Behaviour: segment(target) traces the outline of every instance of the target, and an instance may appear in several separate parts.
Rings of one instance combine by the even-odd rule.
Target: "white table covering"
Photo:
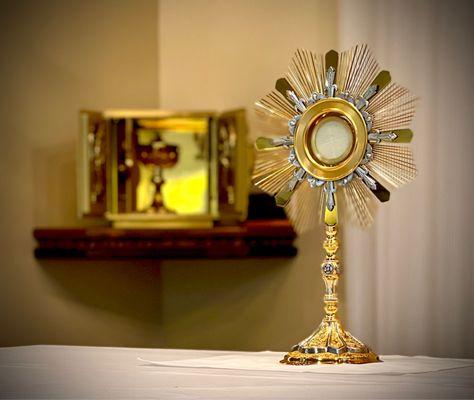
[[[460,368],[468,366],[474,366],[474,360],[446,359],[420,356],[410,357],[392,355],[380,357],[382,362],[357,365],[344,364],[334,365],[311,365],[301,366],[285,365],[278,362],[283,358],[284,353],[266,351],[268,352],[240,352],[228,355],[214,355],[210,357],[202,357],[171,361],[156,361],[138,358],[146,364],[167,367],[203,368],[220,369],[263,371],[287,372],[296,373],[333,374],[395,374],[400,375],[407,374],[431,372]]]
[[[346,365],[295,367],[276,364],[282,353],[266,352],[261,353],[90,347],[60,346],[25,346],[0,349],[0,398],[56,399],[60,398],[115,399],[266,399],[322,399],[343,398],[347,399],[458,398],[474,398],[474,360],[462,360],[419,357],[385,356],[383,363],[358,366]]]

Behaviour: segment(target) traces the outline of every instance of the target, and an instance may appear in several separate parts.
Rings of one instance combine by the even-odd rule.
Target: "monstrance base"
[[[355,364],[371,363],[380,361],[379,357],[365,345],[349,333],[343,329],[340,323],[337,319],[325,318],[316,331],[310,336],[292,348],[292,351],[286,354],[280,362],[285,364],[298,365],[305,365],[321,363],[338,364],[342,363]]]
[[[371,351],[365,353],[353,353],[347,352],[339,354],[327,353],[329,352],[312,354],[304,353],[297,351],[293,351],[286,354],[280,363],[294,365],[328,364],[340,364],[344,363],[351,364],[360,364],[376,362],[380,361],[378,355]]]

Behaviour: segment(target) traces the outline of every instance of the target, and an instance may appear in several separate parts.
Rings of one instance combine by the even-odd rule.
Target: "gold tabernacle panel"
[[[78,165],[79,215],[104,218],[112,222],[113,226],[124,228],[173,228],[210,227],[216,221],[230,223],[244,220],[246,216],[250,171],[245,110],[238,110],[221,113],[213,112],[172,112],[156,110],[108,110],[104,111],[81,111]]]

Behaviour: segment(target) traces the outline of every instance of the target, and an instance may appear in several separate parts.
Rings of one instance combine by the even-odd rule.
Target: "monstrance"
[[[407,145],[414,135],[408,127],[414,115],[415,99],[406,89],[391,81],[390,72],[382,70],[366,45],[359,45],[340,54],[331,49],[324,57],[305,50],[297,50],[291,62],[286,76],[277,80],[275,90],[255,104],[265,120],[272,122],[274,137],[259,137],[256,142],[257,154],[253,177],[254,183],[263,190],[275,196],[276,204],[285,208],[297,231],[301,233],[324,220],[326,235],[323,245],[326,255],[321,265],[322,276],[325,284],[324,307],[325,315],[317,330],[307,338],[294,346],[281,362],[289,364],[336,363],[365,363],[379,361],[378,356],[342,327],[337,317],[338,299],[336,290],[341,266],[336,254],[339,246],[337,235],[338,220],[349,219],[366,228],[372,223],[377,201],[386,202],[390,196],[389,189],[398,187],[412,180],[417,175],[412,155]]]
[[[165,206],[162,191],[162,187],[165,182],[163,175],[163,169],[172,168],[177,164],[179,156],[179,147],[175,145],[166,143],[158,132],[157,137],[152,143],[147,145],[137,144],[137,158],[145,165],[150,165],[153,169],[152,182],[155,187],[155,193],[152,202],[145,212],[149,213],[168,214],[173,214],[173,211],[169,209]]]

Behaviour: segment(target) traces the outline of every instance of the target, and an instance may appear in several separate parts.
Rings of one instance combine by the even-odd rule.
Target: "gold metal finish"
[[[336,254],[339,247],[337,236],[337,213],[336,208],[332,211],[326,209],[326,236],[323,245],[326,253],[326,257],[321,265],[322,276],[325,284],[324,304],[325,316],[317,329],[314,333],[292,348],[291,352],[287,353],[280,362],[285,364],[302,365],[321,363],[348,363],[357,364],[375,362],[379,361],[379,357],[365,345],[348,332],[344,330],[336,315],[338,310],[338,297],[336,289],[340,273],[340,264]],[[333,226],[327,223],[333,221]]]
[[[342,191],[341,208],[344,220],[349,220],[356,223],[363,228],[367,228],[372,224],[378,204],[374,196],[372,196],[369,188],[359,179],[354,179],[346,185],[345,190]]]
[[[271,148],[266,146],[271,143],[258,140],[253,181],[259,188],[272,195],[278,194],[288,183],[297,171],[296,164],[288,161],[294,151],[294,158],[307,173],[310,186],[304,181],[295,188],[285,209],[296,231],[300,234],[312,229],[322,220],[326,199],[324,181],[336,181],[347,177],[344,182],[337,183],[337,191],[340,197],[338,208],[345,221],[349,219],[365,229],[370,226],[379,203],[388,200],[391,190],[411,181],[417,175],[411,152],[405,144],[411,141],[413,133],[408,129],[415,112],[416,98],[405,88],[391,81],[390,74],[382,69],[366,44],[361,44],[340,53],[332,50],[323,55],[302,49],[295,51],[285,78],[277,81],[276,89],[257,103],[260,120],[268,130],[259,129],[263,135],[278,138],[288,135],[288,123],[293,144]],[[311,149],[311,139],[314,129],[314,120],[317,108],[330,102],[347,102],[346,107],[360,124],[360,130],[351,125],[355,136],[360,135],[361,139],[346,158],[328,157],[325,164],[321,153]],[[323,98],[329,94],[326,87],[328,67],[335,68],[336,97]],[[298,99],[303,99],[306,109],[296,108],[294,101],[286,96],[286,91],[290,86]],[[371,180],[363,179],[359,173],[350,174],[359,162],[363,161],[363,165]],[[372,138],[366,154],[359,146],[365,148],[368,137],[365,127],[370,127],[370,134],[382,134],[380,139]],[[337,117],[350,121],[337,104]],[[350,104],[354,101],[360,111]],[[292,125],[297,120],[296,129]]]
[[[289,202],[293,193],[294,193],[294,188],[293,190],[287,185],[278,192],[275,196],[275,201],[277,206],[282,207],[286,206]]]
[[[355,98],[362,95],[376,77],[380,70],[379,65],[366,44],[361,44],[341,53],[339,57],[338,68],[336,75],[336,85],[341,92],[348,92]]]
[[[405,184],[410,182],[416,177],[417,171],[416,167],[414,163],[413,156],[410,148],[403,145],[392,143],[380,143],[373,145],[373,161],[367,165],[367,167],[375,177],[379,177],[392,186],[396,188],[400,187]]]
[[[273,139],[264,137],[260,137],[256,139],[255,146],[257,150],[262,150],[275,148],[276,147],[274,144]]]
[[[287,91],[292,91],[293,89],[287,80],[288,79],[282,78],[280,78],[276,81],[275,85],[275,89],[279,92],[285,97],[287,96]]]
[[[140,213],[111,213],[107,212],[105,216],[107,220],[111,221],[114,227],[120,229],[154,229],[158,228],[163,229],[200,229],[211,228],[213,225],[213,220],[211,216],[205,215],[186,215],[164,214]]]
[[[286,78],[288,82],[295,92],[298,98],[310,98],[313,92],[322,93],[324,89],[325,74],[323,65],[324,61],[322,55],[315,54],[310,51],[303,49],[298,49],[295,53],[290,63],[288,72]]]
[[[254,184],[258,186],[262,190],[273,196],[291,179],[296,169],[293,165],[288,163],[287,149],[279,147],[281,148],[276,148],[257,151],[255,156],[254,169],[252,179]]]
[[[367,141],[367,129],[363,118],[359,111],[351,104],[344,100],[336,98],[327,98],[319,101],[307,109],[300,119],[295,135],[294,146],[297,157],[302,167],[313,176],[322,180],[337,180],[343,178],[355,170],[363,158]],[[314,126],[324,118],[335,116],[342,118],[350,125],[354,137],[353,146],[348,156],[342,161],[334,165],[327,165],[312,151],[311,140]]]
[[[325,206],[324,213],[324,221],[327,226],[336,226],[338,222],[338,217],[337,206],[335,205],[333,209],[334,210],[330,210],[326,207]]]
[[[408,128],[414,116],[415,112],[416,98],[405,88],[397,84],[392,82],[372,97],[366,110],[373,118],[373,124],[372,128],[382,131],[388,131]]]
[[[314,227],[320,220],[324,220],[326,231],[324,246],[326,256],[321,266],[322,275],[325,286],[324,305],[325,316],[315,332],[295,346],[283,357],[282,363],[297,365],[320,363],[351,363],[356,364],[380,361],[377,355],[343,328],[337,317],[338,305],[337,287],[340,273],[340,264],[336,255],[339,245],[337,238],[338,213],[343,214],[343,220],[351,219],[365,228],[371,225],[378,202],[389,201],[391,189],[409,182],[416,176],[416,169],[410,149],[402,144],[411,142],[413,134],[408,127],[414,115],[416,99],[404,88],[392,82],[389,71],[382,70],[366,44],[361,44],[341,53],[331,50],[324,56],[299,49],[292,58],[286,78],[277,80],[276,89],[256,104],[269,117],[288,125],[290,134],[281,140],[280,124],[271,135],[279,134],[280,139],[258,139],[253,182],[261,189],[275,196],[276,204],[284,207],[297,232],[302,233]],[[338,202],[335,196],[340,194],[342,202]],[[290,87],[294,93],[287,96]]]
[[[384,89],[391,81],[391,77],[390,72],[386,70],[381,70],[376,77],[369,86],[369,88],[373,86],[377,87],[376,88],[376,92],[374,94]],[[364,93],[364,97],[368,100],[374,95],[370,96],[369,96],[365,94]],[[367,92],[370,89],[367,89],[366,94]]]
[[[325,67],[326,71],[329,67],[333,67],[336,71],[337,73],[338,66],[338,62],[339,56],[338,52],[334,50],[329,50],[325,55]]]
[[[159,110],[104,110],[104,111],[80,111],[81,130],[78,163],[78,211],[81,216],[92,216],[103,219],[118,227],[149,228],[182,228],[211,225],[215,222],[234,223],[245,220],[248,207],[249,173],[250,162],[245,110],[232,110],[224,113],[210,112],[175,112]]]
[[[393,142],[398,143],[409,143],[411,142],[413,137],[413,133],[411,129],[398,129],[400,130],[396,130],[392,131],[398,136],[393,140]]]

